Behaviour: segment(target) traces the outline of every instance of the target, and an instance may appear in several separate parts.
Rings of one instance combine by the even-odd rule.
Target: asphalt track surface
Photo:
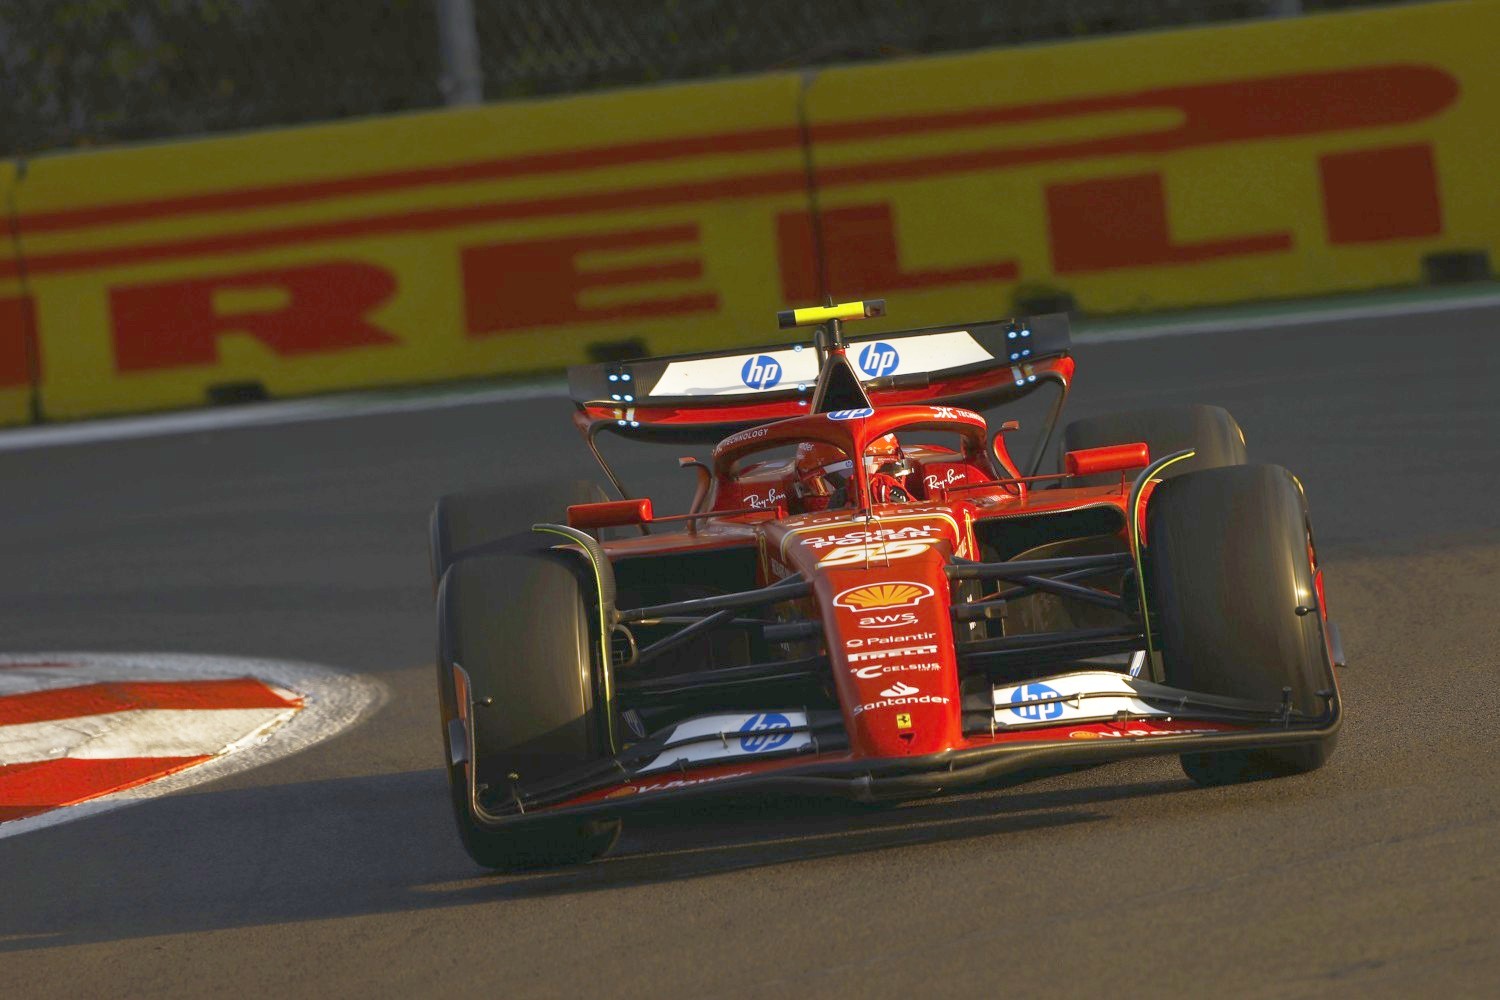
[[[1092,995],[1117,992],[1251,996],[1481,994],[1500,981],[1500,689],[1495,668],[1500,628],[1500,390],[1500,308],[1080,347],[1073,415],[1174,402],[1220,402],[1239,417],[1255,460],[1285,463],[1305,480],[1328,573],[1329,602],[1353,663],[1342,676],[1348,721],[1332,765],[1313,775],[1216,790],[1194,788],[1169,757],[1111,765],[1012,787],[882,810],[789,803],[721,808],[636,822],[607,861],[523,877],[481,874],[461,851],[447,814],[433,692],[424,517],[438,493],[503,480],[522,483],[591,472],[562,400],[527,401],[0,453],[0,595],[7,649],[163,650],[319,661],[368,673],[389,687],[388,703],[364,725],[298,755],[172,797],[0,841],[0,994],[12,997],[247,994],[411,996]],[[634,479],[686,490],[668,450]]]

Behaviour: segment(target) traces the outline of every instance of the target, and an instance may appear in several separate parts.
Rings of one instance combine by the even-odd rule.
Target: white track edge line
[[[366,395],[274,401],[232,407],[92,420],[0,431],[0,452],[137,439],[221,430],[303,423],[539,399],[566,398],[566,384],[556,380],[519,386],[507,386],[472,392],[441,391],[403,398],[383,398]]]
[[[1303,325],[1320,325],[1368,319],[1379,319],[1500,306],[1500,292],[1448,299],[1387,302],[1353,306],[1310,308],[1291,312],[1234,318],[1187,320],[1144,326],[1103,327],[1073,334],[1074,343],[1098,344],[1215,333],[1249,332]]]
[[[385,702],[388,692],[384,685],[370,677],[339,668],[305,662],[188,654],[48,653],[0,653],[0,664],[41,660],[66,661],[98,668],[102,673],[135,678],[203,679],[252,676],[303,696],[305,706],[258,745],[224,755],[137,787],[0,824],[0,839],[90,817],[258,767],[295,754],[332,737],[370,716]]]

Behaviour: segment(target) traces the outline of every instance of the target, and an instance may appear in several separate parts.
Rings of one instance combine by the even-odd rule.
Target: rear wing
[[[818,350],[809,342],[571,367],[568,372],[570,394],[578,408],[578,423],[592,434],[605,429],[638,439],[713,442],[734,431],[757,424],[806,414],[819,372]],[[846,338],[847,355],[873,406],[930,403],[984,408],[1025,396],[1046,381],[1066,386],[1071,377],[1069,322],[1064,313]]]

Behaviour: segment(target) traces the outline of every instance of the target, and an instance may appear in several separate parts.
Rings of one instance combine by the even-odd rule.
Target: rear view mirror
[[[567,522],[570,527],[586,529],[645,524],[653,519],[652,503],[649,498],[640,498],[571,505],[567,511]]]
[[[1143,442],[1138,442],[1071,451],[1065,454],[1065,471],[1070,476],[1082,476],[1144,468],[1150,464],[1149,446]]]

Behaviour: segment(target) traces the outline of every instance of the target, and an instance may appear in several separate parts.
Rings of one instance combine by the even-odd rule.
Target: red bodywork
[[[953,557],[977,558],[976,522],[1106,505],[1119,510],[1119,541],[1128,545],[1129,480],[1123,474],[1119,485],[1070,488],[1063,476],[1035,477],[1055,481],[1042,491],[1018,474],[1001,436],[987,449],[987,424],[979,413],[953,406],[900,405],[875,408],[868,415],[842,419],[824,414],[794,417],[728,436],[714,450],[709,508],[723,514],[702,519],[695,534],[657,534],[603,544],[611,561],[665,554],[693,546],[743,545],[751,537],[760,555],[761,585],[799,573],[814,585],[802,613],[823,622],[827,652],[848,738],[848,748],[835,753],[707,765],[671,775],[645,777],[589,792],[563,804],[578,804],[647,791],[695,788],[702,784],[820,761],[910,757],[1009,743],[1084,740],[1112,742],[1235,730],[1232,725],[1191,721],[1072,722],[1051,726],[964,736],[950,584],[944,568]],[[793,489],[790,465],[751,468],[746,475],[734,476],[735,462],[756,452],[806,441],[827,442],[854,456],[883,435],[937,430],[955,431],[962,446],[949,453],[923,450],[908,481],[917,484],[913,502],[864,507],[864,474],[855,475],[850,505],[840,510],[790,514],[786,500]],[[1145,445],[1127,445],[1085,460],[1076,475],[1147,465]],[[575,526],[596,524],[588,510],[574,508]],[[595,506],[616,509],[626,501]]]
[[[836,710],[768,704],[754,714],[677,718],[668,730],[639,725],[609,746],[612,768],[585,769],[549,791],[487,809],[471,784],[470,803],[481,824],[514,824],[562,811],[593,813],[716,790],[761,788],[868,799],[926,795],[1035,766],[1146,754],[1288,745],[1333,732],[1338,726],[1336,697],[1317,725],[1294,725],[1190,699],[1195,696],[1145,679],[1154,672],[1140,563],[1154,468],[1189,455],[1151,456],[1144,444],[1121,444],[1068,454],[1061,474],[1027,476],[1005,447],[1006,424],[992,439],[984,416],[951,402],[1003,403],[1050,382],[1061,390],[1054,422],[1074,372],[1062,316],[967,327],[984,352],[934,364],[919,384],[872,377],[852,393],[870,406],[816,413],[829,377],[821,359],[818,391],[807,397],[802,384],[765,394],[707,389],[707,398],[655,393],[676,364],[720,364],[701,378],[719,378],[746,362],[745,385],[779,359],[770,355],[702,356],[593,366],[571,372],[578,427],[623,497],[627,494],[593,443],[600,430],[718,441],[707,464],[682,459],[701,478],[688,514],[656,515],[649,500],[625,499],[568,508],[569,529],[641,530],[642,534],[601,542],[574,530],[612,601],[615,567],[640,566],[700,552],[754,555],[753,587],[792,595],[733,607],[778,607],[770,628],[790,627],[818,665]],[[1133,657],[1131,669],[1082,665],[1058,674],[1030,673],[980,689],[985,674],[963,666],[964,656],[986,656],[987,643],[1053,638],[1113,643],[1106,655]],[[989,608],[1025,591],[1047,590],[1103,601],[1126,625],[1119,628],[1003,629],[999,640],[983,631]],[[1086,511],[1092,535],[1060,536],[996,556],[986,550],[1009,518],[1018,525]],[[874,503],[866,449],[892,433],[902,441],[906,501]],[[808,444],[846,456],[847,479],[836,492],[807,490],[807,469],[787,452]],[[1024,576],[1108,564],[1117,572],[1118,593],[1095,588],[1086,568],[1069,583]],[[651,626],[646,608],[623,613],[605,606],[603,631],[633,621]],[[901,350],[955,335],[939,330],[896,335]],[[609,676],[628,684],[637,646],[632,636],[629,655]],[[912,442],[935,434],[957,438],[955,447]],[[783,344],[777,357],[789,365],[802,347]],[[711,605],[689,600],[672,606],[706,614]],[[1074,558],[1050,559],[1058,543],[1070,544]],[[1080,480],[1116,474],[1119,480],[1093,486]],[[839,366],[850,362],[837,342],[830,352]],[[677,754],[680,747],[707,743],[709,751]],[[674,743],[694,722],[709,725]]]

